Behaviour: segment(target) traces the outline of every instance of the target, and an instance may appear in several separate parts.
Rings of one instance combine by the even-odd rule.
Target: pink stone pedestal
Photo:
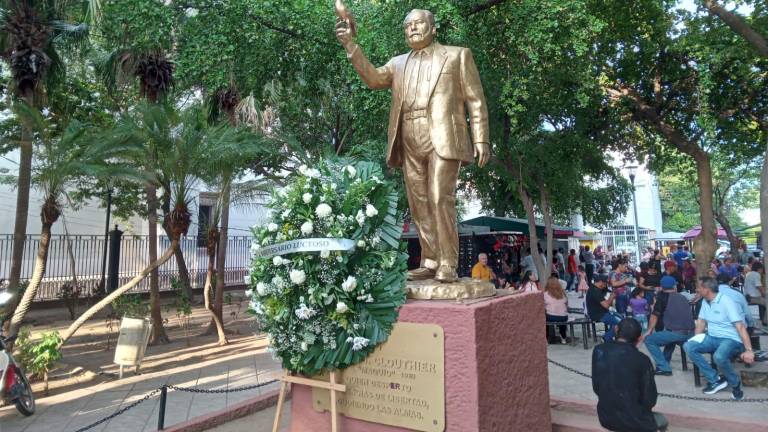
[[[458,304],[452,301],[409,301],[400,309],[399,322],[438,324],[445,330],[445,394],[446,432],[514,432],[543,432],[552,430],[550,413],[543,298],[541,292],[500,296]],[[292,389],[291,432],[330,432],[330,412],[319,413],[313,409],[311,388],[293,384]],[[339,415],[340,430],[344,432],[403,432],[407,429],[376,424]]]

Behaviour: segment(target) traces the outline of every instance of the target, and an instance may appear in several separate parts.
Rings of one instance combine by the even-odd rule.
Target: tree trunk
[[[761,174],[760,201],[761,245],[763,251],[764,267],[768,269],[768,138],[766,141],[766,151],[764,155],[764,159]]]
[[[32,136],[29,128],[22,124],[22,134],[20,144],[20,150],[19,173],[17,183],[17,196],[15,212],[14,231],[9,278],[9,292],[18,294],[20,283],[26,237],[27,222],[28,218],[33,148]],[[4,316],[12,315],[19,302],[19,296],[15,295],[13,299],[5,306]],[[32,100],[30,96],[24,100]]]
[[[754,29],[738,15],[731,12],[724,8],[714,0],[704,0],[704,4],[710,13],[717,16],[732,30],[746,40],[749,44],[754,49],[764,58],[768,58],[768,40]]]
[[[160,304],[159,281],[158,267],[154,267],[150,273],[150,314],[152,322],[152,332],[149,344],[162,344],[169,343],[170,341],[164,329]],[[157,216],[158,204],[156,187],[150,183],[145,186],[145,192],[147,196],[148,220],[148,238],[149,258],[150,262],[155,262],[158,260],[157,255]]]
[[[216,272],[215,268],[216,262],[216,241],[218,234],[215,227],[211,227],[208,236],[209,242],[207,250],[208,252],[208,263],[204,289],[204,296],[205,308],[211,313],[212,319],[212,324],[218,336],[218,340],[219,345],[224,345],[228,344],[221,317],[217,313],[211,301],[211,294]],[[205,334],[212,334],[212,330],[210,325]]]
[[[709,156],[706,153],[702,152],[694,156],[697,169],[697,173],[699,188],[699,201],[701,224],[702,229],[700,235],[694,239],[694,251],[696,258],[697,275],[705,275],[715,254],[717,247],[717,229],[714,218],[713,197],[713,189],[711,165]]]
[[[35,262],[33,273],[30,283],[26,290],[13,315],[10,323],[9,334],[13,336],[17,335],[20,327],[25,316],[36,296],[38,290],[45,274],[51,236],[51,230],[52,222],[42,224],[40,241]]]
[[[218,241],[216,265],[216,283],[215,296],[214,313],[221,322],[223,327],[223,306],[225,285],[225,270],[227,247],[228,225],[230,203],[231,191],[231,182],[224,178],[221,194],[221,207],[220,228]],[[222,339],[222,333],[219,334],[217,326],[217,332],[219,335],[219,345],[227,344],[226,338]],[[214,319],[210,325],[218,326]]]
[[[133,288],[154,270],[169,260],[173,255],[175,249],[179,247],[179,239],[173,239],[169,247],[158,260],[153,262],[139,274],[126,284],[113,291],[93,306],[87,310],[75,321],[70,325],[64,333],[59,348],[67,342],[82,325],[120,296]]]
[[[191,303],[194,300],[189,272],[185,260],[182,248],[180,243],[180,247],[174,253],[179,275],[179,283],[181,284],[182,290]],[[167,222],[167,215],[171,212],[170,203],[170,194],[164,194],[161,205],[164,216],[162,226],[166,233],[170,232]],[[168,189],[171,187],[165,185]]]
[[[185,258],[181,247],[179,247],[174,254],[178,269],[179,275],[179,283],[181,284],[182,290],[188,298],[191,303],[194,299],[192,290],[191,281],[188,268],[186,265]]]
[[[540,185],[541,189],[540,195],[541,203],[540,203],[542,214],[544,219],[546,234],[546,252],[548,260],[546,264],[547,268],[544,278],[548,278],[552,271],[552,266],[554,254],[553,248],[554,236],[553,219],[552,221],[551,210],[548,201],[548,196],[544,188],[544,185]]]
[[[535,213],[534,203],[527,191],[523,187],[521,179],[519,179],[519,192],[521,200],[525,209],[528,223],[529,233],[529,244],[531,252],[537,271],[540,284],[543,277],[547,274],[544,260],[538,250],[538,235],[536,230]]]

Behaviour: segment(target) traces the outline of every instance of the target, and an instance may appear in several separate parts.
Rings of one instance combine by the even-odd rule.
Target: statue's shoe
[[[432,279],[435,275],[435,270],[424,267],[420,267],[420,268],[408,271],[408,280],[425,280]]]
[[[442,265],[435,274],[434,279],[441,282],[454,282],[458,280],[458,276],[456,272],[455,268],[446,265]]]

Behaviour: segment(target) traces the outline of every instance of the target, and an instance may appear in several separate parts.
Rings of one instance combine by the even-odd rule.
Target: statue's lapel
[[[409,78],[406,75],[407,69],[407,65],[409,60],[413,55],[414,51],[412,49],[405,58],[402,64],[402,73],[400,79],[400,87],[399,92],[401,101],[404,100]]]
[[[432,63],[430,73],[430,81],[429,98],[431,98],[437,83],[437,81],[444,66],[447,60],[447,53],[444,47],[435,41],[434,46],[434,50],[432,58]]]

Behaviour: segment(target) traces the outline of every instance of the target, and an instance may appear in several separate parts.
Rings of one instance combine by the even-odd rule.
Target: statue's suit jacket
[[[472,163],[474,156],[473,143],[489,143],[488,112],[478,71],[473,59],[471,52],[468,48],[448,46],[433,42],[434,49],[430,74],[430,95],[427,114],[429,120],[431,142],[438,155],[444,159],[459,160],[465,164]],[[348,56],[353,66],[367,86],[373,89],[392,88],[392,103],[390,112],[386,156],[388,167],[401,167],[403,162],[401,140],[398,134],[406,86],[405,71],[407,62],[414,51],[394,57],[384,66],[377,68],[370,63],[356,44]],[[467,123],[468,116],[473,140],[468,138]]]

